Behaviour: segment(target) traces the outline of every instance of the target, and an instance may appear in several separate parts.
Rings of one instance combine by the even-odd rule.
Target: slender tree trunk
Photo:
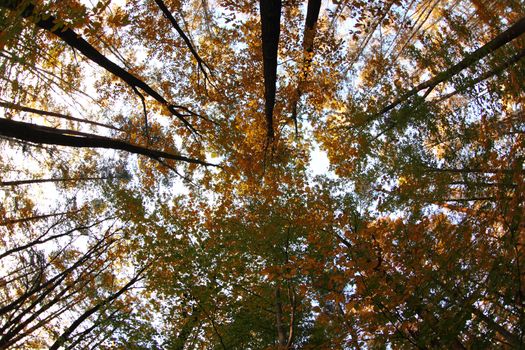
[[[59,113],[46,111],[28,107],[19,105],[11,102],[0,101],[0,106],[6,108],[13,109],[45,116],[49,116],[56,117],[68,120],[80,122],[111,129],[118,131],[122,131],[121,129],[114,127],[110,125],[88,120],[86,119],[71,117],[71,116]]]
[[[470,309],[474,315],[484,322],[489,328],[499,334],[511,345],[521,349],[523,345],[520,340],[518,336],[515,335],[499,324],[497,323],[491,318],[487,316],[480,310],[473,306],[470,306]]]
[[[6,332],[8,324],[4,325],[2,332],[3,336],[0,340],[0,349],[7,349],[18,341],[31,334],[35,330],[39,328],[38,323],[36,326],[28,328],[30,324],[45,312],[60,302],[69,290],[73,289],[73,283],[67,286],[58,292],[52,299],[37,310],[31,310],[39,304],[43,303],[46,297],[55,289],[59,287],[61,283],[58,283],[37,298],[37,301],[32,303],[29,307],[22,311],[15,319],[11,320],[11,324],[13,327]],[[30,316],[24,319],[23,316]]]
[[[106,180],[118,178],[120,177],[116,176],[103,176],[101,177],[88,177],[66,178],[55,178],[33,179],[24,180],[6,181],[0,181],[0,187],[15,186],[31,184],[44,183],[72,182],[77,181],[89,181]]]
[[[403,103],[419,92],[426,89],[427,90],[426,95],[436,86],[443,82],[448,80],[459,73],[468,68],[493,52],[525,33],[525,18],[519,20],[506,30],[498,35],[485,45],[464,57],[460,62],[446,70],[436,75],[432,78],[418,85],[380,110],[378,114],[379,116],[393,109],[400,104]],[[370,117],[368,121],[373,120],[377,115]]]
[[[170,22],[174,28],[176,30],[183,40],[193,56],[196,60],[200,70],[201,70],[205,77],[207,78],[207,73],[205,67],[209,68],[208,66],[200,56],[197,52],[190,40],[181,28],[172,14],[166,5],[163,0],[155,0],[155,2],[161,10],[164,15]]]
[[[49,214],[37,215],[29,217],[17,219],[10,219],[0,222],[0,226],[3,226],[15,224],[32,221],[44,219],[54,217],[65,215],[68,215],[78,213],[81,209],[73,211]]]
[[[44,283],[26,292],[19,297],[15,300],[4,306],[0,307],[0,315],[5,314],[14,310],[24,303],[27,300],[42,290],[47,289],[52,289],[56,287],[62,281],[74,270],[80,266],[86,261],[94,254],[98,251],[102,250],[110,246],[115,240],[111,240],[105,244],[103,244],[107,237],[100,240],[81,257],[71,266],[65,270],[58,274],[53,277]]]
[[[173,344],[169,349],[176,350],[183,350],[188,340],[191,333],[197,324],[201,313],[201,308],[194,308],[191,315],[189,315],[187,319],[184,323],[175,340]]]
[[[487,182],[478,182],[458,181],[454,181],[447,184],[450,185],[462,185],[468,187],[496,187],[515,188],[516,184],[499,183]]]
[[[296,304],[297,300],[296,295],[294,288],[289,286],[288,289],[288,295],[290,302],[291,308],[290,315],[290,319],[288,335],[288,339],[286,345],[286,349],[291,349],[294,341],[295,333],[295,323],[296,309],[297,305]]]
[[[65,350],[75,349],[78,344],[83,341],[85,337],[93,331],[93,330],[101,325],[101,317],[99,317],[93,324],[92,326],[85,330],[79,335],[78,335],[77,339],[68,346]],[[115,310],[106,318],[102,319],[102,321],[107,321],[113,319],[113,316],[120,310]]]
[[[280,288],[278,285],[275,290],[275,300],[276,320],[276,324],[278,339],[278,343],[281,348],[285,348],[287,343],[286,333],[283,322],[283,314],[281,296]]]
[[[85,281],[80,285],[73,283],[65,284],[65,288],[59,289],[63,285],[67,274],[46,289],[27,307],[19,312],[17,316],[10,319],[8,323],[4,324],[0,333],[2,336],[0,340],[0,349],[5,349],[9,348],[14,344],[44,325],[51,319],[55,318],[72,307],[72,306],[78,302],[74,299],[61,308],[42,319],[34,325],[30,327],[31,323],[36,320],[40,316],[53,307],[57,305],[62,301],[70,299],[87,285],[89,281]],[[98,267],[96,266],[92,269],[93,264],[88,264],[86,268],[78,275],[78,280],[82,280],[84,275],[95,271]],[[47,297],[55,290],[58,291],[51,300],[44,302]],[[104,269],[102,269],[92,278],[96,278]],[[33,309],[41,305],[40,309],[34,310]]]
[[[102,54],[77,33],[63,24],[61,20],[49,14],[38,13],[34,4],[20,0],[1,0],[0,7],[6,8],[12,10],[21,10],[21,16],[28,19],[33,20],[36,26],[49,32],[57,36],[70,46],[76,49],[90,60],[106,70],[124,81],[137,92],[136,88],[139,88],[151,97],[169,109],[171,113],[184,123],[184,125],[194,132],[197,132],[181,113],[177,111],[177,108],[187,110],[186,108],[170,104],[165,98],[149,85],[110,60]],[[23,8],[18,8],[21,6],[26,6]]]
[[[67,236],[76,231],[88,229],[101,223],[109,219],[110,218],[105,218],[107,219],[100,220],[90,225],[84,226],[80,226],[60,234],[53,235],[46,238],[43,238],[45,234],[42,235],[36,239],[28,243],[8,250],[0,254],[0,260],[7,256],[20,251],[25,250],[31,247],[45,243],[55,239]]]
[[[470,168],[443,168],[427,167],[426,171],[431,172],[439,172],[462,173],[471,173],[490,174],[505,173],[524,172],[525,170],[516,169],[518,170],[510,169],[492,169]]]
[[[99,311],[99,310],[113,301],[119,297],[138,281],[142,274],[148,266],[146,266],[139,271],[131,280],[118,291],[116,293],[112,294],[102,301],[93,307],[87,310],[74,321],[57,339],[49,348],[51,350],[56,350],[66,342],[70,337],[75,330],[86,320],[92,315]]]
[[[298,133],[297,126],[297,105],[303,91],[303,85],[309,73],[313,59],[314,51],[314,40],[316,33],[316,27],[321,5],[321,0],[308,0],[307,13],[305,21],[305,28],[303,38],[303,61],[300,73],[299,74],[299,79],[295,93],[292,99],[292,118],[294,123],[296,134]]]
[[[493,76],[500,74],[506,70],[506,69],[522,60],[525,56],[525,49],[521,49],[514,55],[509,59],[505,61],[501,64],[481,75],[470,82],[466,85],[461,87],[453,92],[449,93],[438,98],[435,102],[440,102],[450,98],[485,80]]]

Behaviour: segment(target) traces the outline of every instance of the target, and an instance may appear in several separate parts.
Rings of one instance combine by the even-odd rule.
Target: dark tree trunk
[[[185,126],[194,131],[193,127],[180,112],[177,111],[177,107],[187,111],[187,109],[171,104],[153,88],[143,81],[119,66],[107,58],[81,36],[63,24],[61,20],[49,14],[44,15],[37,13],[35,5],[31,3],[27,4],[23,9],[18,7],[23,6],[24,1],[20,0],[1,0],[0,7],[6,8],[12,10],[21,10],[21,16],[35,21],[35,25],[40,28],[52,33],[61,39],[71,47],[77,50],[90,60],[106,70],[124,81],[137,92],[137,87],[160,103],[166,106],[170,111],[174,115],[183,122]]]
[[[278,343],[280,346],[280,348],[285,348],[287,344],[287,341],[285,327],[283,321],[283,313],[281,297],[280,288],[278,285],[275,290],[275,304],[276,326],[278,339]]]
[[[7,256],[20,251],[25,250],[31,247],[45,243],[55,239],[67,236],[76,231],[86,230],[103,222],[111,218],[104,218],[106,219],[99,220],[93,223],[93,224],[76,227],[72,229],[62,233],[54,235],[44,238],[46,234],[45,233],[40,236],[36,239],[28,243],[9,249],[4,252],[0,254],[0,260]]]
[[[265,113],[267,128],[267,137],[270,142],[274,137],[273,120],[273,112],[275,103],[276,91],[277,69],[277,64],[278,48],[280,33],[280,21],[282,4],[281,0],[260,0],[260,8],[262,35],[262,42],[265,92]]]
[[[125,286],[123,286],[120,290],[113,294],[112,294],[93,307],[86,311],[75,320],[58,338],[51,346],[49,349],[52,350],[56,350],[66,342],[74,331],[86,320],[92,315],[99,311],[99,310],[119,297],[124,293],[132,286],[137,282],[141,275],[147,267],[143,267]]]
[[[59,113],[46,111],[19,105],[14,103],[8,102],[4,102],[0,101],[0,106],[7,108],[18,110],[45,116],[50,116],[79,122],[86,123],[111,129],[118,131],[122,131],[122,130],[113,126],[85,119],[72,117],[71,116]]]
[[[418,85],[391,103],[386,106],[379,112],[379,116],[393,109],[418,93],[423,90],[427,90],[425,94],[426,96],[435,87],[441,83],[450,79],[464,70],[470,67],[482,59],[513,40],[525,33],[525,18],[519,20],[506,30],[498,35],[489,42],[473,52],[464,57],[460,62],[446,70],[436,75],[432,78]],[[375,118],[371,118],[369,121],[373,120]]]
[[[162,158],[209,166],[213,164],[179,155],[169,153],[162,151],[154,150],[119,140],[101,136],[62,129],[58,129],[22,122],[0,118],[0,134],[5,136],[39,144],[46,144],[85,148],[102,148],[120,150],[132,153],[143,155],[155,160]]]
[[[29,217],[14,219],[8,219],[4,221],[0,221],[0,226],[4,226],[9,225],[26,222],[44,219],[54,217],[65,215],[72,214],[79,212],[81,210],[75,210],[77,211],[64,212],[49,214],[37,215]]]
[[[307,14],[305,22],[305,27],[303,39],[303,46],[304,54],[302,66],[299,75],[299,79],[295,93],[292,99],[292,118],[294,122],[296,134],[297,134],[297,104],[302,94],[304,81],[306,80],[312,63],[314,50],[313,45],[316,32],[316,27],[321,5],[321,0],[308,0]]]
[[[177,350],[183,350],[193,330],[197,324],[199,320],[201,312],[201,308],[194,308],[192,314],[188,316],[187,320],[184,323],[172,346],[170,346],[170,349]]]
[[[190,40],[181,28],[176,20],[167,7],[163,0],[155,0],[155,2],[158,6],[164,15],[170,22],[174,28],[178,33],[181,37],[197,62],[200,70],[201,70],[205,77],[207,77],[207,73],[205,67],[209,68],[208,66],[200,56],[197,52]]]
[[[118,176],[103,176],[101,177],[88,177],[66,178],[55,178],[33,179],[24,180],[6,181],[0,181],[0,187],[17,186],[22,185],[42,183],[55,183],[62,182],[85,181],[89,181],[106,180],[118,178]]]

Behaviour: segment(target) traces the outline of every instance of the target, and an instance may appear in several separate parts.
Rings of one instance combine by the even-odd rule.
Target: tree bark
[[[74,321],[58,338],[49,348],[51,350],[56,350],[66,342],[74,331],[87,319],[92,315],[99,311],[103,307],[119,297],[124,293],[134,284],[135,284],[145,270],[149,266],[146,266],[139,271],[131,280],[118,291],[116,293],[112,294],[102,301],[93,307],[87,310]]]
[[[76,211],[63,212],[50,214],[36,215],[30,217],[15,219],[10,219],[3,221],[0,222],[0,226],[4,226],[9,225],[26,222],[44,219],[52,217],[60,216],[69,214],[73,214],[78,212],[81,210],[74,210]]]
[[[274,137],[273,120],[273,113],[275,102],[276,93],[277,65],[278,48],[280,33],[280,21],[282,5],[282,0],[260,0],[260,9],[262,36],[263,66],[264,72],[265,98],[265,112],[267,131],[267,135],[268,141],[272,141]]]
[[[0,181],[0,187],[16,186],[23,185],[41,183],[53,183],[62,182],[83,181],[87,181],[106,180],[118,178],[117,176],[103,176],[101,177],[89,177],[67,178],[55,178],[33,179],[24,180],[6,181]]]
[[[470,305],[470,309],[474,315],[484,322],[489,328],[499,334],[509,343],[516,347],[521,349],[523,345],[518,336],[515,335],[499,324],[497,323],[491,318],[487,316],[480,310],[474,306]]]
[[[120,150],[132,153],[143,155],[155,160],[162,158],[209,166],[216,166],[216,165],[196,159],[147,148],[116,139],[64,129],[58,129],[22,122],[0,118],[0,135],[14,138],[39,144],[48,144],[84,148],[100,148]]]
[[[194,329],[200,317],[201,309],[197,307],[193,309],[192,314],[188,316],[174,342],[172,347],[169,349],[178,350],[183,350],[193,329]]]
[[[440,172],[463,173],[469,173],[492,174],[503,173],[510,174],[516,172],[525,172],[525,170],[521,169],[491,169],[469,168],[443,168],[427,167],[426,171],[431,172]]]
[[[283,322],[283,314],[281,297],[280,288],[281,287],[277,286],[275,292],[275,298],[276,320],[276,324],[278,339],[278,343],[281,348],[285,348],[287,343],[287,339]]]
[[[207,73],[205,67],[209,68],[208,66],[200,56],[197,52],[190,40],[186,35],[179,25],[176,20],[167,7],[163,0],[155,0],[155,2],[158,6],[164,15],[170,22],[174,28],[176,30],[183,40],[193,56],[196,60],[199,68],[202,72],[207,79]]]
[[[24,334],[20,334],[25,328],[39,316],[61,301],[70,297],[78,292],[73,292],[68,295],[66,295],[76,284],[66,284],[66,287],[61,290],[59,290],[67,276],[75,269],[83,265],[91,256],[95,252],[102,253],[115,241],[111,241],[100,247],[99,243],[105,241],[102,239],[95,246],[96,249],[91,249],[78,260],[74,265],[53,278],[53,283],[46,282],[37,288],[34,288],[29,295],[35,295],[35,298],[29,299],[30,305],[21,310],[24,300],[17,306],[13,309],[19,311],[17,317],[10,317],[8,323],[4,324],[0,332],[2,336],[0,339],[0,349],[7,349],[14,343],[30,333]],[[44,304],[44,300],[55,290],[59,292],[49,301]],[[35,293],[42,290],[42,294],[36,295]],[[32,310],[41,305],[43,305],[37,310]],[[102,250],[98,249],[102,247]]]
[[[481,75],[470,82],[466,85],[452,92],[442,96],[431,102],[441,102],[451,97],[464,91],[468,88],[473,86],[493,76],[500,74],[512,65],[517,63],[525,57],[525,49],[521,49],[514,55],[509,59],[505,61],[501,64]]]
[[[77,50],[90,60],[127,83],[131,88],[135,90],[139,88],[151,97],[168,108],[170,112],[183,122],[184,125],[194,132],[197,132],[181,113],[177,111],[177,108],[181,108],[187,111],[187,109],[182,107],[171,104],[161,95],[149,85],[113,62],[106,57],[77,33],[63,24],[61,20],[49,14],[44,15],[48,19],[43,19],[43,14],[36,13],[36,8],[34,4],[30,3],[23,8],[18,8],[25,3],[23,0],[0,0],[0,7],[6,8],[12,10],[21,10],[21,16],[30,19],[38,27],[56,35],[71,47]]]
[[[106,128],[112,129],[118,131],[122,131],[121,129],[114,127],[110,125],[96,122],[85,119],[77,118],[67,115],[59,113],[46,111],[23,106],[13,103],[4,101],[0,101],[0,106],[6,108],[18,110],[45,116],[50,116],[79,122],[86,123]]]
[[[525,17],[519,20],[506,30],[478,49],[464,57],[460,62],[446,70],[436,75],[432,78],[418,85],[379,111],[378,115],[380,116],[396,107],[421,91],[427,89],[426,95],[437,85],[451,78],[503,46],[525,33]],[[374,116],[368,120],[369,122],[373,120],[375,116]]]
[[[297,135],[297,105],[303,91],[303,86],[304,82],[307,78],[313,59],[314,52],[313,45],[316,32],[316,25],[317,23],[321,5],[321,0],[308,0],[307,13],[305,21],[305,28],[303,38],[303,61],[300,73],[299,74],[299,79],[295,93],[292,99],[292,118],[294,122],[295,130]]]
[[[8,304],[0,307],[0,316],[14,310],[20,305],[30,298],[34,294],[44,289],[49,288],[53,289],[59,284],[74,270],[81,265],[86,261],[95,253],[101,250],[105,249],[115,242],[112,240],[103,245],[102,244],[107,237],[101,239],[70,267],[58,274],[36,288],[28,291],[23,294],[15,300]]]
[[[55,239],[63,237],[68,235],[76,231],[86,230],[103,222],[110,218],[104,218],[106,219],[96,221],[93,224],[76,227],[72,229],[62,233],[54,235],[44,238],[45,233],[34,240],[30,242],[16,247],[8,250],[0,254],[0,260],[7,256],[20,251],[25,250],[31,247],[45,243]]]

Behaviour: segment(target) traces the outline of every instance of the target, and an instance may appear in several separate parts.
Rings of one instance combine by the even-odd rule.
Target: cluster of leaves
[[[525,343],[525,256],[524,99],[525,3],[521,0],[398,0],[278,1],[136,0],[115,2],[0,0],[0,149],[0,348],[203,349],[519,348]],[[331,166],[325,174],[313,177],[311,155],[317,147],[327,154]]]

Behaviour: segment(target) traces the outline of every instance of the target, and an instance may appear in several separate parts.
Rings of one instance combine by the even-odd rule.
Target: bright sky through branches
[[[0,0],[0,349],[256,349],[483,349],[524,347],[525,253],[525,138],[525,0],[372,0],[368,1],[192,0]]]

